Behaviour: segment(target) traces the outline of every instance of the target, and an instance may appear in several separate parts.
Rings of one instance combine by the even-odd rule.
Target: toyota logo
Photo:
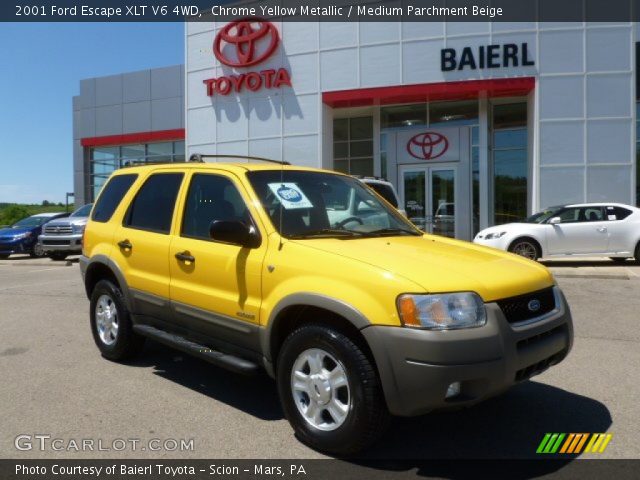
[[[435,159],[443,155],[448,150],[449,144],[448,139],[442,134],[435,132],[424,132],[414,136],[407,142],[407,151],[412,157],[423,160],[430,160]]]
[[[534,299],[530,301],[529,301],[527,305],[529,311],[534,312],[538,311],[540,309],[541,305],[540,301],[538,299]]]
[[[255,18],[245,18],[240,20],[229,23],[219,31],[214,40],[213,51],[216,58],[222,63],[231,67],[248,67],[260,63],[272,55],[279,43],[279,34],[273,23]]]

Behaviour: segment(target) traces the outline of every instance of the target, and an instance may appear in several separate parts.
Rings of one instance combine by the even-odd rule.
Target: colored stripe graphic
[[[537,448],[536,453],[541,454],[553,454],[557,453],[564,454],[597,453],[603,453],[611,440],[613,434],[601,433],[571,433],[567,434],[563,433],[546,433]],[[585,443],[587,444],[583,451]]]

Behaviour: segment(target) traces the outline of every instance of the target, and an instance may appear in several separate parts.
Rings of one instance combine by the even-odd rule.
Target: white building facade
[[[434,215],[454,217],[456,237],[470,239],[479,228],[512,221],[552,205],[592,201],[620,202],[634,205],[639,201],[638,160],[637,46],[640,28],[636,23],[597,24],[569,23],[411,23],[246,22],[186,23],[185,107],[186,153],[249,155],[285,160],[297,165],[327,168],[352,174],[382,176],[393,182],[410,217],[432,230]]]

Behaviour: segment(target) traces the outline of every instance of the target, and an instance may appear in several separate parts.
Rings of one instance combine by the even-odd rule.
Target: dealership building
[[[92,201],[110,171],[132,161],[181,161],[193,153],[247,155],[281,159],[296,165],[327,168],[356,175],[384,176],[395,185],[409,218],[421,219],[429,230],[435,215],[453,217],[455,236],[469,240],[477,229],[512,221],[550,205],[583,202],[640,203],[640,110],[637,85],[639,25],[634,23],[445,23],[243,22],[195,22],[186,24],[186,65],[85,80],[74,102],[74,163],[76,202]]]

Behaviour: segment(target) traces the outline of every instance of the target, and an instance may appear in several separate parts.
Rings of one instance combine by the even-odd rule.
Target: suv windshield
[[[92,205],[93,204],[88,204],[81,207],[75,211],[69,216],[73,217],[88,217],[91,211]]]
[[[396,198],[392,188],[388,185],[383,183],[371,182],[372,183],[365,182],[366,186],[367,185],[375,191],[393,206],[397,208],[398,206]]]
[[[550,207],[542,211],[538,212],[521,221],[524,223],[535,223],[540,224],[545,222],[552,217],[564,207],[562,206],[553,206],[555,207]]]
[[[287,170],[279,171],[270,170],[248,172],[247,176],[275,228],[284,236],[290,238],[308,238],[333,237],[342,239],[378,236],[407,235],[423,235],[396,211],[383,204],[377,197],[357,180],[346,176],[321,172]]]

